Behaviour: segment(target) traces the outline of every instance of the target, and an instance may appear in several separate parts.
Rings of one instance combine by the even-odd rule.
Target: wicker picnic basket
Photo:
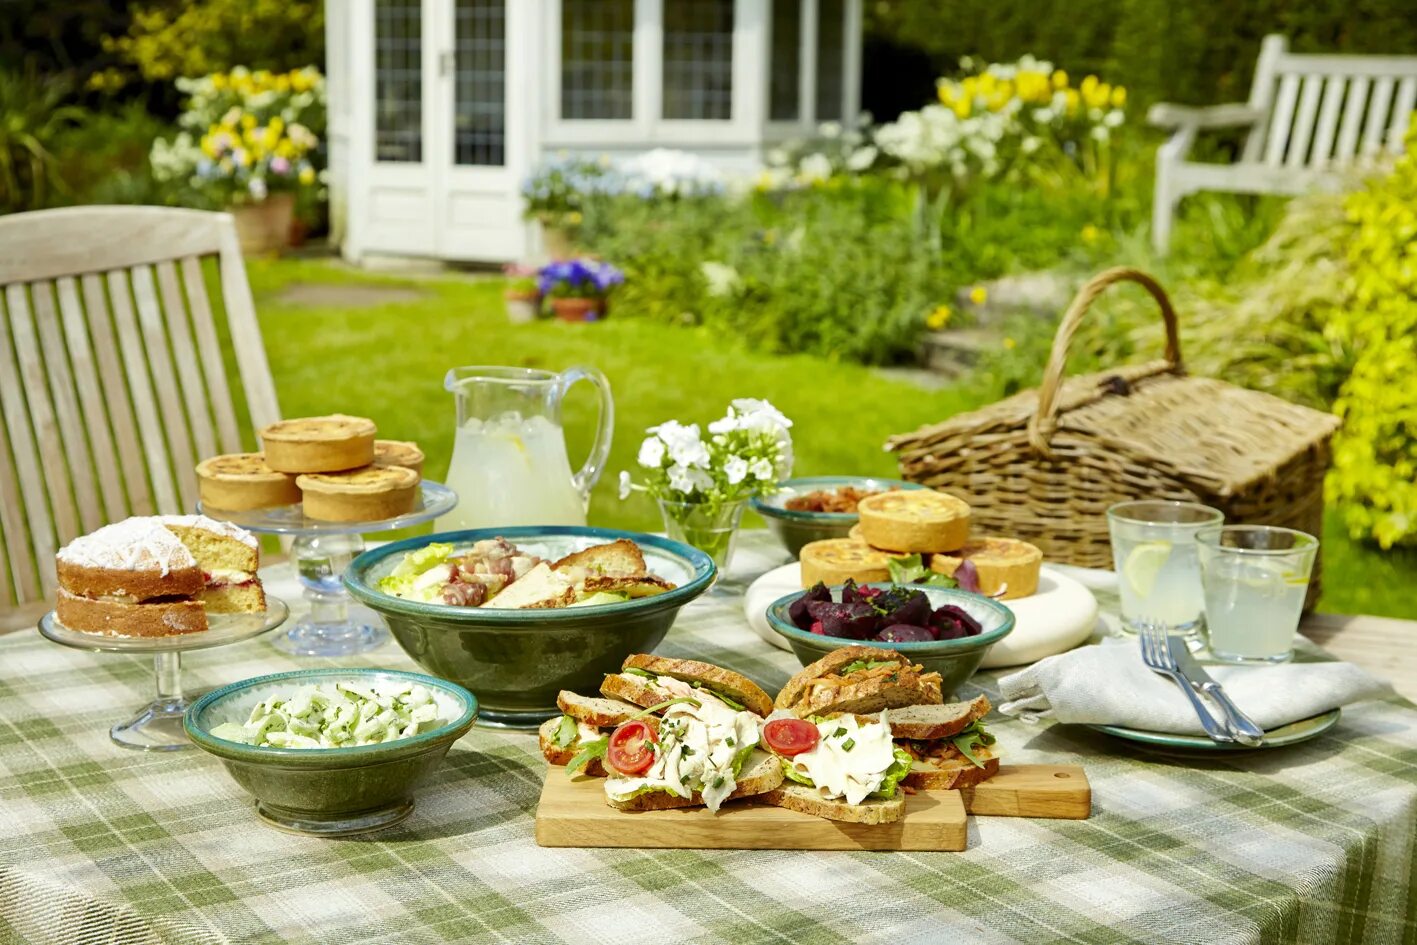
[[[1183,370],[1175,311],[1156,280],[1135,269],[1115,268],[1099,274],[1083,286],[1060,322],[1041,385],[982,409],[887,440],[886,449],[897,451],[902,477],[955,494],[972,505],[974,532],[1022,538],[1040,546],[1047,560],[1089,567],[1113,566],[1105,510],[1115,502],[1139,498],[1160,498],[1204,503],[1221,510],[1229,523],[1279,524],[1320,536],[1323,516],[1323,481],[1330,460],[1329,441],[1339,422],[1334,416],[1214,379],[1187,376]],[[1166,352],[1162,360],[1064,380],[1069,344],[1092,303],[1108,286],[1127,281],[1139,283],[1155,298],[1166,326]],[[1308,600],[1316,601],[1319,583],[1317,562]]]

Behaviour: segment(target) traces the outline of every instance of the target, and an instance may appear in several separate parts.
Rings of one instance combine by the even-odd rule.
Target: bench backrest
[[[53,595],[55,550],[76,536],[132,514],[193,512],[197,497],[194,464],[202,457],[243,448],[223,351],[226,334],[251,422],[258,427],[280,416],[232,218],[229,214],[153,207],[82,207],[15,214],[0,219],[0,536],[0,613]],[[217,307],[207,292],[208,277],[220,283]]]
[[[1401,153],[1410,118],[1417,101],[1417,56],[1320,55],[1290,53],[1284,36],[1270,35],[1263,40],[1249,102],[1252,107],[1266,111],[1269,119],[1256,125],[1246,143],[1243,160],[1275,167],[1299,168],[1317,171],[1339,170],[1372,162],[1387,154]]]

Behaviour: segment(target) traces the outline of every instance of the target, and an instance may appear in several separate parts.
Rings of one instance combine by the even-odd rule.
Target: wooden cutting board
[[[1090,789],[1081,766],[1003,766],[993,779],[967,791],[926,791],[907,796],[905,817],[896,823],[876,825],[841,823],[781,808],[748,802],[731,803],[715,814],[702,807],[627,813],[605,803],[602,778],[567,778],[563,768],[550,767],[536,813],[535,834],[538,845],[549,847],[957,851],[965,850],[967,834],[966,808],[977,814],[1084,819],[1090,810]]]

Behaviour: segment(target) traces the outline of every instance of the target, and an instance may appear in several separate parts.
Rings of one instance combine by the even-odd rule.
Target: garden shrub
[[[44,208],[69,192],[56,151],[62,136],[86,116],[86,111],[78,106],[62,104],[70,93],[70,84],[60,79],[45,79],[32,72],[19,73],[0,69],[0,213]]]
[[[223,72],[237,66],[281,72],[324,63],[324,8],[320,0],[208,0],[179,2],[152,0],[132,6],[132,19],[125,35],[109,37],[105,46],[135,66],[146,81],[159,82]]]

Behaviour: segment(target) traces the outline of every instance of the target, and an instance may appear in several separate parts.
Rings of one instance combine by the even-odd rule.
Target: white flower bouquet
[[[743,398],[733,400],[724,417],[707,425],[706,439],[697,425],[671,420],[648,429],[637,458],[644,482],[637,484],[629,470],[620,475],[620,496],[625,499],[634,491],[645,491],[659,502],[669,534],[709,553],[721,569],[726,565],[745,500],[776,491],[778,481],[790,475],[793,463],[791,421],[766,400]]]

